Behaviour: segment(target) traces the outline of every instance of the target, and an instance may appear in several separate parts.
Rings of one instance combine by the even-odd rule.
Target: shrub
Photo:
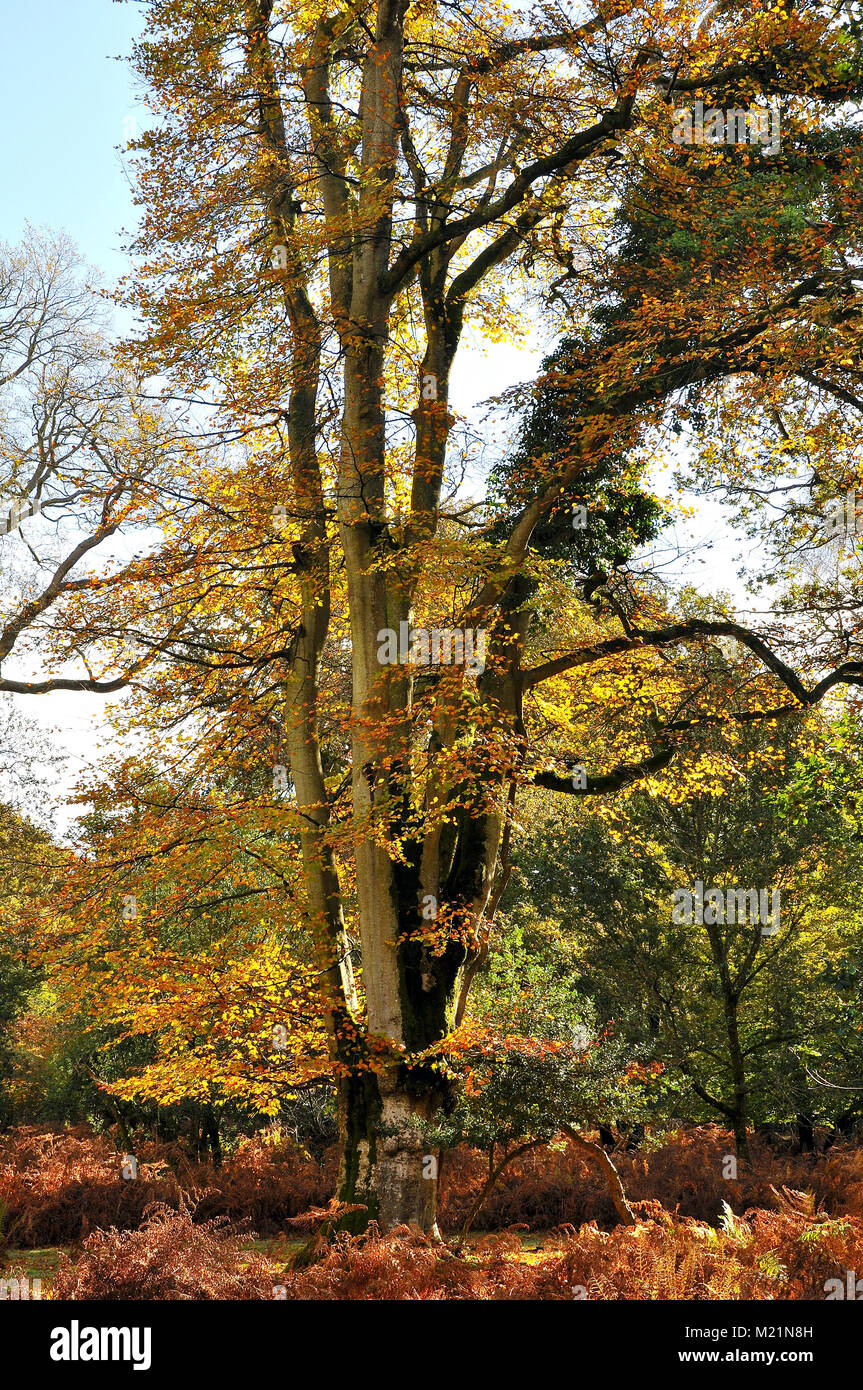
[[[139,1231],[99,1230],[88,1237],[76,1263],[64,1256],[53,1286],[53,1298],[76,1300],[244,1300],[272,1297],[273,1273],[261,1257],[243,1251],[243,1239],[223,1217],[195,1223],[193,1207],[182,1201],[178,1210],[160,1203],[149,1208]]]
[[[168,1200],[176,1191],[175,1179],[169,1173],[166,1180],[161,1163],[142,1163],[136,1181],[122,1179],[120,1157],[106,1138],[94,1136],[85,1128],[56,1132],[23,1126],[4,1137],[0,1146],[0,1204],[5,1208],[5,1232],[8,1245],[22,1247],[69,1243],[79,1239],[97,1226],[135,1227],[140,1224],[145,1208],[155,1200]]]
[[[196,1193],[196,1221],[224,1215],[233,1220],[248,1218],[262,1233],[278,1233],[286,1219],[329,1199],[335,1186],[335,1152],[322,1168],[289,1141],[269,1143],[264,1135],[245,1142],[224,1169],[190,1161],[182,1147],[146,1139],[134,1146],[139,1165],[137,1178],[126,1181],[121,1175],[121,1157],[107,1136],[93,1135],[85,1126],[56,1132],[24,1126],[0,1138],[0,1208],[4,1213],[3,1235],[8,1245],[21,1248],[74,1243],[98,1228],[136,1229],[142,1222],[145,1210],[156,1201],[178,1209],[182,1190]]]
[[[464,1256],[402,1228],[384,1237],[340,1237],[317,1264],[280,1277],[290,1300],[493,1300],[712,1301],[824,1299],[828,1278],[844,1278],[846,1269],[863,1269],[863,1220],[814,1219],[804,1214],[757,1209],[738,1219],[729,1210],[720,1229],[687,1218],[674,1220],[657,1202],[637,1203],[638,1224],[605,1232],[592,1224],[564,1233],[528,1264],[520,1238],[513,1233],[488,1236]]]
[[[826,1155],[775,1154],[763,1141],[752,1140],[754,1167],[750,1173],[741,1168],[738,1181],[723,1178],[724,1157],[735,1152],[732,1134],[716,1125],[676,1131],[638,1152],[614,1157],[630,1201],[658,1200],[667,1211],[702,1222],[716,1223],[726,1202],[738,1215],[753,1207],[774,1207],[773,1185],[810,1190],[828,1214],[863,1216],[863,1150],[837,1145]],[[499,1230],[520,1222],[538,1231],[566,1224],[577,1228],[590,1221],[607,1230],[618,1223],[605,1180],[595,1166],[568,1144],[559,1149],[538,1148],[513,1161],[489,1196],[475,1223],[478,1229]],[[440,1202],[440,1226],[446,1232],[458,1231],[487,1174],[488,1158],[475,1150],[461,1148],[447,1154],[443,1165]]]
[[[325,1207],[335,1192],[338,1150],[331,1148],[321,1166],[289,1140],[264,1134],[243,1142],[221,1169],[192,1161],[180,1146],[145,1139],[136,1144],[138,1178],[127,1182],[120,1175],[120,1156],[109,1139],[81,1127],[57,1132],[25,1126],[0,1137],[0,1238],[13,1248],[76,1243],[97,1229],[135,1230],[154,1201],[178,1209],[181,1191],[194,1193],[196,1223],[225,1215],[230,1221],[246,1220],[263,1235],[279,1234],[289,1220],[314,1207]],[[657,1201],[677,1216],[715,1225],[726,1202],[737,1215],[751,1208],[774,1209],[773,1186],[808,1190],[827,1215],[863,1217],[863,1150],[837,1145],[825,1155],[774,1154],[761,1140],[752,1141],[755,1169],[733,1182],[722,1178],[724,1156],[734,1151],[731,1134],[715,1125],[673,1133],[639,1151],[615,1159],[631,1202]],[[517,1223],[539,1230],[593,1223],[600,1229],[613,1229],[617,1220],[603,1176],[568,1143],[559,1149],[538,1148],[515,1160],[492,1191],[476,1223],[479,1230],[504,1230]],[[458,1232],[487,1175],[487,1155],[461,1147],[446,1154],[442,1171],[439,1220],[443,1233]]]
[[[489,1279],[493,1260],[474,1265],[464,1261],[446,1246],[439,1245],[405,1227],[398,1228],[384,1237],[340,1235],[321,1260],[309,1267],[288,1273],[281,1278],[288,1299],[307,1300],[452,1300],[489,1297]]]

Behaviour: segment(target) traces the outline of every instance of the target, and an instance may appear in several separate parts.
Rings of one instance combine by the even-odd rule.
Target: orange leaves
[[[654,1062],[649,1064],[629,1063],[619,1078],[618,1084],[624,1086],[633,1083],[644,1085],[656,1080],[662,1075],[665,1070],[664,1063]]]

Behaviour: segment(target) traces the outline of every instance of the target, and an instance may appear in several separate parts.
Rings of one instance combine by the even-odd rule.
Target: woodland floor
[[[119,1154],[110,1137],[80,1129],[54,1131],[28,1126],[0,1135],[0,1261],[3,1277],[41,1279],[41,1297],[84,1299],[698,1299],[824,1299],[846,1284],[848,1270],[863,1270],[863,1145],[846,1143],[800,1155],[787,1142],[755,1143],[753,1169],[734,1181],[722,1177],[731,1145],[727,1131],[708,1126],[649,1136],[640,1150],[616,1158],[638,1224],[620,1227],[603,1180],[572,1148],[533,1151],[513,1164],[489,1198],[467,1243],[456,1237],[483,1179],[487,1158],[471,1151],[448,1154],[442,1175],[441,1216],[444,1245],[435,1245],[406,1231],[325,1243],[316,1234],[332,1191],[335,1155],[317,1163],[287,1138],[270,1135],[242,1142],[219,1169],[190,1160],[181,1147],[143,1139],[136,1145],[140,1175],[132,1182],[119,1176]]]

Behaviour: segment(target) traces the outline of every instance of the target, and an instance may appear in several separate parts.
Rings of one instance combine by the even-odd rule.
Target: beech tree
[[[505,878],[517,790],[525,782],[570,795],[598,795],[669,767],[694,724],[796,711],[863,679],[853,634],[824,627],[803,647],[794,623],[749,628],[727,611],[685,616],[657,584],[621,566],[629,549],[652,533],[649,515],[637,520],[639,480],[669,418],[686,431],[707,478],[757,499],[793,465],[814,503],[855,472],[849,424],[860,404],[858,143],[840,113],[861,91],[856,20],[823,4],[716,6],[701,19],[689,4],[601,3],[579,19],[554,2],[521,14],[503,6],[388,1],[290,6],[277,0],[151,0],[135,60],[158,120],[137,143],[142,220],[135,271],[124,291],[144,330],[124,351],[137,379],[162,376],[187,443],[168,484],[147,491],[148,515],[164,528],[165,545],[60,611],[78,642],[130,644],[145,667],[119,672],[151,699],[148,720],[188,721],[218,739],[278,726],[287,800],[340,1112],[341,1197],[381,1223],[435,1229],[436,1182],[423,1127],[449,1100],[446,1042],[462,1022]],[[514,335],[531,300],[571,342],[535,397],[531,447],[516,452],[485,499],[460,485],[471,460],[449,400],[463,334]],[[721,112],[780,102],[784,153],[773,166],[755,146],[676,143],[674,107],[700,101]],[[744,646],[761,665],[733,708],[697,653],[727,640]],[[605,511],[609,475],[630,499],[607,534],[630,533],[621,553],[578,545],[579,520]],[[582,768],[575,740],[587,723],[601,730],[607,766]],[[551,399],[569,427],[543,443],[541,413]],[[759,441],[754,458],[733,447],[746,433]]]

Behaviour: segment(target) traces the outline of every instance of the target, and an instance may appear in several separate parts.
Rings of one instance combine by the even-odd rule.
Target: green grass
[[[69,1255],[71,1247],[60,1246],[29,1249],[18,1249],[10,1248],[5,1251],[0,1262],[0,1275],[8,1278],[8,1273],[13,1267],[17,1271],[23,1269],[29,1280],[39,1278],[42,1282],[41,1296],[45,1297],[50,1291],[54,1277],[59,1267],[61,1255]]]

